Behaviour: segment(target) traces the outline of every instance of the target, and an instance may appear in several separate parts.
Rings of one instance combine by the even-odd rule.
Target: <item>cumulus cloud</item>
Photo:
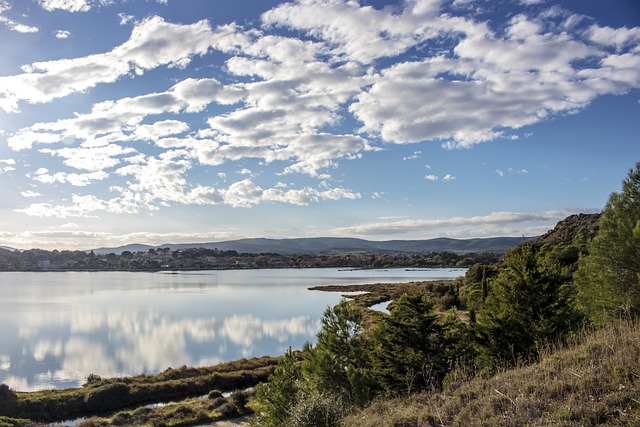
[[[236,170],[242,170],[247,160],[276,168],[278,176],[302,174],[319,180],[330,179],[332,171],[386,145],[434,141],[447,149],[464,148],[499,138],[515,139],[523,127],[584,108],[598,96],[623,93],[640,86],[640,28],[604,28],[567,11],[528,0],[505,23],[475,19],[460,12],[469,2],[457,1],[453,10],[448,2],[410,0],[393,7],[376,8],[353,1],[302,0],[281,4],[264,14],[256,29],[232,24],[212,28],[207,21],[176,25],[154,15],[135,23],[129,39],[109,51],[81,57],[35,62],[24,67],[22,74],[0,77],[0,109],[16,113],[24,103],[47,103],[125,78],[143,79],[146,72],[163,67],[185,71],[170,88],[97,103],[89,110],[56,121],[35,123],[6,136],[12,150],[37,149],[75,170],[29,174],[41,184],[66,184],[86,189],[86,194],[75,194],[71,204],[32,205],[19,211],[30,215],[83,216],[106,212],[138,212],[176,204],[223,204],[236,207],[250,207],[262,203],[310,204],[323,201],[360,198],[360,193],[339,186],[303,185],[284,188],[261,182],[263,174],[221,186],[186,178],[196,167],[214,168],[237,161]],[[187,77],[193,57],[213,54],[222,60],[214,65],[216,77]],[[101,2],[85,0],[39,0],[45,10],[85,11]],[[109,188],[116,196],[108,198],[91,191],[93,184],[107,178],[120,179]],[[456,176],[427,174],[425,180],[451,182]],[[402,160],[416,160],[423,154],[416,150]],[[133,22],[133,17],[121,15],[122,24]]]
[[[129,40],[109,52],[76,58],[33,63],[24,67],[24,73],[19,75],[0,77],[0,107],[9,112],[17,112],[19,101],[25,101],[31,103],[46,103],[58,98],[89,89],[101,83],[113,83],[118,79],[129,74],[139,74],[162,65],[177,67],[183,67],[188,64],[192,56],[205,54],[211,46],[211,40],[215,38],[208,21],[200,21],[190,25],[172,24],[157,16],[148,18],[136,25]]]
[[[454,217],[442,219],[425,219],[375,222],[340,228],[333,230],[338,235],[355,235],[378,236],[396,235],[429,236],[433,230],[438,230],[438,236],[445,235],[463,237],[467,237],[469,233],[476,237],[484,235],[488,236],[523,235],[538,235],[540,230],[546,231],[551,228],[560,220],[572,214],[583,212],[585,210],[571,209],[566,210],[535,212],[494,212],[484,215],[469,217]],[[515,225],[522,225],[519,229],[510,228]],[[549,224],[540,226],[540,221]],[[534,231],[534,234],[526,233],[526,231]],[[474,230],[470,233],[470,229]]]
[[[90,10],[93,2],[89,0],[39,0],[41,7],[47,11],[62,10],[69,12],[86,12]]]

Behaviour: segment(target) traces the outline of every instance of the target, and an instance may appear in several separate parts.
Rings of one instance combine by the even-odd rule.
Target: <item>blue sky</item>
[[[266,1],[135,0],[0,0],[0,188],[0,244],[16,248],[79,249],[137,243],[208,242],[247,237],[294,237],[345,236],[378,240],[447,237],[461,238],[541,234],[572,213],[599,211],[640,157],[640,5],[637,1],[453,0],[360,1],[332,0]]]

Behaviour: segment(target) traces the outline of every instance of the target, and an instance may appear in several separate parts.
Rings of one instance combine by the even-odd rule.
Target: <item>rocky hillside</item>
[[[582,213],[580,214],[572,215],[557,223],[555,227],[537,239],[536,243],[540,245],[555,245],[561,243],[570,244],[576,235],[581,232],[585,234],[588,240],[591,240],[596,234],[598,230],[598,224],[601,214],[586,214]]]

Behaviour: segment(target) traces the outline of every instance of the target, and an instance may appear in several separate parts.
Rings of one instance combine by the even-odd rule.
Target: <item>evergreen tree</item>
[[[256,400],[258,404],[257,416],[257,420],[261,426],[270,427],[278,427],[283,425],[291,416],[291,408],[293,408],[300,398],[302,387],[302,374],[300,365],[300,361],[290,347],[274,371],[269,377],[268,382],[259,384],[256,389]]]
[[[535,355],[537,348],[544,344],[561,336],[576,327],[579,321],[579,317],[574,309],[572,290],[557,271],[545,269],[539,265],[538,248],[530,243],[514,248],[505,258],[504,265],[496,279],[492,281],[491,288],[484,307],[478,316],[477,330],[480,341],[490,359],[484,363],[493,364],[499,361],[515,362],[519,358],[528,358]]]
[[[389,315],[382,318],[374,333],[375,344],[373,358],[376,375],[386,391],[391,394],[403,394],[430,388],[439,383],[445,373],[447,356],[440,340],[441,327],[437,324],[437,318],[433,311],[433,304],[427,295],[419,294],[406,294],[399,298],[395,303]]]
[[[638,162],[623,182],[621,193],[612,192],[600,220],[598,233],[589,245],[589,255],[581,259],[575,277],[575,281],[578,292],[578,302],[580,307],[595,323],[602,324],[609,318],[623,313],[640,314],[640,162]]]
[[[303,373],[309,387],[320,395],[336,395],[348,403],[360,406],[368,402],[373,395],[375,388],[370,371],[369,342],[362,334],[363,330],[362,323],[363,319],[361,311],[353,306],[346,300],[342,300],[338,305],[326,309],[322,319],[322,326],[317,335],[317,343],[314,349],[305,353],[305,359],[303,363]]]

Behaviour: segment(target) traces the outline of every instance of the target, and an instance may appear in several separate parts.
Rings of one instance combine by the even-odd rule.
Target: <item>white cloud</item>
[[[42,173],[36,173],[32,175],[28,175],[34,180],[45,184],[64,183],[68,183],[73,186],[78,186],[83,187],[89,185],[94,181],[99,181],[108,178],[108,174],[102,171],[82,174],[58,172],[54,174]]]
[[[66,39],[70,37],[71,36],[71,32],[67,30],[59,30],[55,32],[55,37],[59,39]]]
[[[41,193],[36,192],[29,190],[25,191],[23,191],[20,193],[23,197],[28,198],[32,198],[41,196]]]
[[[422,155],[422,153],[419,149],[418,151],[414,151],[411,155],[403,157],[403,161],[420,159]]]
[[[493,212],[486,215],[470,217],[454,217],[443,219],[430,219],[375,222],[334,229],[334,235],[353,235],[376,236],[395,235],[399,236],[406,235],[411,235],[417,238],[424,238],[435,235],[440,237],[444,235],[464,237],[523,235],[536,235],[541,230],[545,231],[551,228],[560,220],[572,214],[579,213],[585,210],[569,210],[534,212]],[[524,231],[536,229],[536,234],[522,233]],[[512,226],[520,224],[520,228],[512,228]]]
[[[18,101],[26,101],[30,103],[43,103],[78,92],[84,91],[102,83],[112,83],[121,77],[133,73],[141,73],[162,65],[178,67],[184,67],[190,60],[192,56],[205,54],[211,46],[212,41],[216,38],[207,21],[200,21],[190,25],[171,24],[158,17],[150,17],[136,25],[129,40],[107,53],[90,55],[85,57],[33,63],[24,67],[25,74],[0,77],[0,107],[9,112],[18,112]]]
[[[120,19],[120,25],[125,26],[123,25],[127,25],[133,22],[135,22],[135,16],[131,15],[128,15],[123,13],[119,13],[118,16]]]
[[[62,10],[69,12],[86,12],[90,10],[93,2],[89,0],[39,0],[41,7],[47,11]]]
[[[24,24],[19,23],[5,16],[5,13],[11,9],[12,5],[8,1],[4,0],[0,0],[0,24],[4,24],[5,27],[12,31],[23,33],[35,33],[39,31],[38,27],[31,26]],[[2,105],[0,102],[0,109]]]
[[[12,171],[16,170],[15,169],[15,167],[14,167],[16,163],[14,159],[0,159],[0,174]]]
[[[130,38],[110,51],[76,58],[31,63],[19,75],[0,77],[0,108],[15,113],[23,103],[46,103],[127,77],[134,78],[161,66],[189,70],[193,57],[221,51],[226,59],[215,70],[215,78],[184,78],[165,90],[97,103],[89,111],[48,123],[35,123],[7,136],[8,146],[14,150],[38,149],[80,172],[56,171],[29,175],[42,182],[83,186],[87,192],[69,205],[53,205],[55,216],[94,215],[98,212],[136,212],[176,204],[224,204],[242,208],[270,202],[304,205],[322,201],[361,197],[358,193],[339,187],[308,186],[270,187],[254,178],[223,185],[191,182],[189,173],[198,167],[211,167],[255,158],[260,165],[275,165],[277,175],[305,174],[316,179],[330,179],[333,170],[387,144],[406,144],[432,140],[446,148],[465,148],[498,138],[515,139],[522,127],[581,109],[598,96],[623,93],[640,85],[639,29],[600,27],[568,15],[566,11],[539,9],[530,1],[504,25],[449,13],[447,4],[429,0],[414,0],[379,9],[352,1],[303,0],[281,4],[263,15],[260,28],[244,28],[232,23],[212,29],[207,21],[176,25],[154,15],[134,24]],[[40,0],[44,8],[79,12],[103,3],[76,0]],[[114,180],[111,199],[92,194],[92,184],[108,175]],[[454,181],[455,176],[427,174],[426,181]],[[43,205],[33,205],[20,211],[42,216]],[[423,154],[418,149],[402,160],[416,160]],[[360,121],[360,129],[348,129],[351,117]],[[134,17],[120,15],[123,24],[133,22]],[[244,169],[243,162],[226,171]],[[206,120],[191,120],[199,112]],[[458,0],[457,6],[473,6]]]

